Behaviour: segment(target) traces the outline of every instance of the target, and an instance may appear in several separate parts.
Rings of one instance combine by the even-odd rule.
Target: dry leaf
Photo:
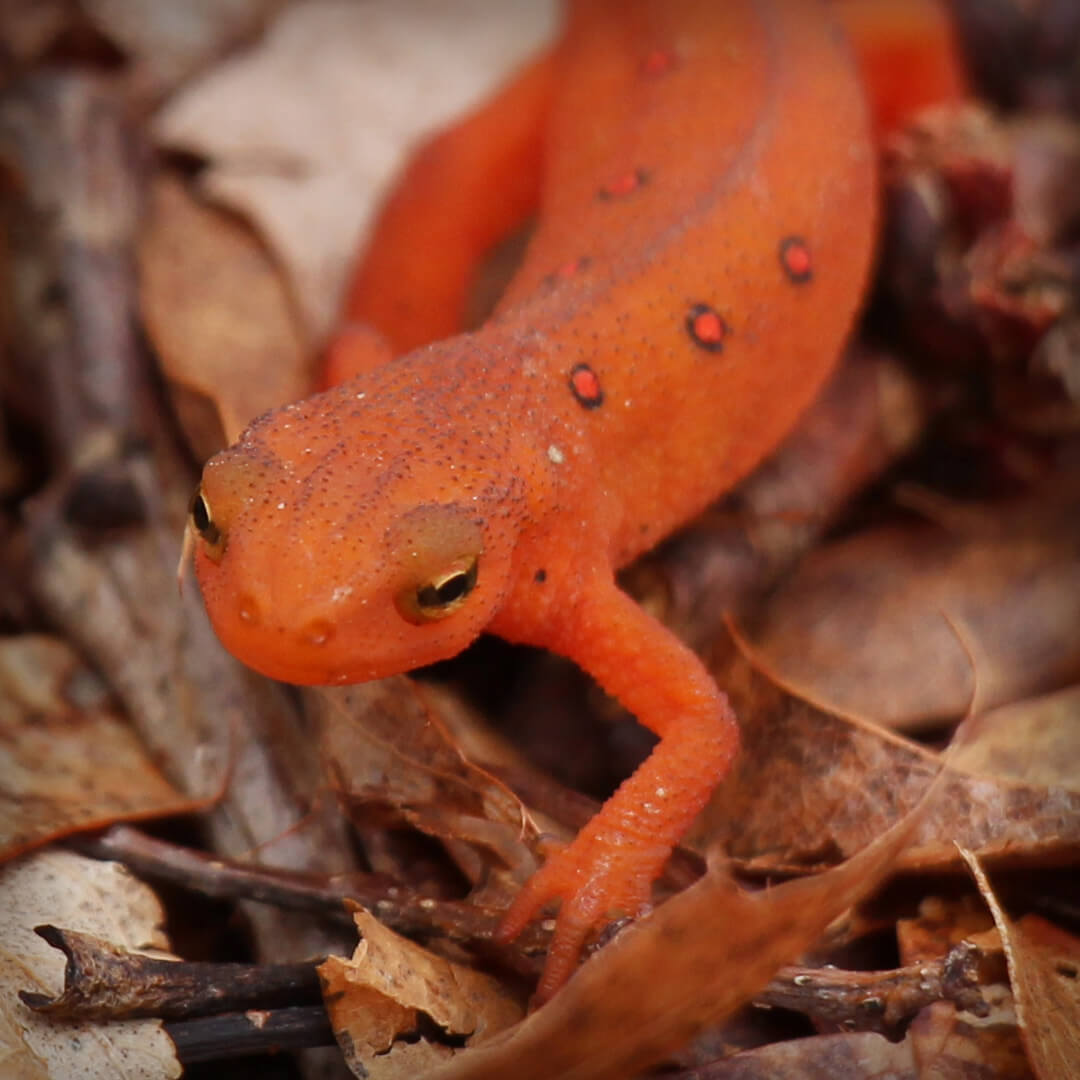
[[[122,75],[66,52],[23,82],[27,94],[7,96],[12,175],[26,182],[5,184],[5,222],[18,224],[0,261],[24,302],[11,307],[5,336],[4,393],[5,416],[28,409],[34,425],[20,423],[22,452],[32,464],[33,490],[0,523],[16,589],[0,598],[8,626],[54,626],[106,681],[153,759],[189,796],[220,794],[224,779],[233,780],[221,803],[201,821],[213,850],[234,855],[276,838],[275,863],[330,871],[354,865],[355,853],[339,820],[310,813],[318,756],[287,692],[243,669],[224,652],[204,617],[196,588],[178,598],[176,572],[185,513],[195,481],[191,460],[178,446],[173,418],[156,392],[150,352],[140,341],[132,253],[146,172],[125,149],[148,144],[147,119],[121,97]],[[263,959],[292,959],[342,948],[327,924],[265,906],[251,906],[247,923],[253,948]],[[85,467],[83,455],[103,446],[121,475],[121,517],[92,485],[85,510],[72,516],[71,483]]]
[[[987,935],[995,935],[992,918],[975,895],[966,894],[954,901],[933,896],[927,897],[920,903],[917,917],[900,919],[897,924],[897,937],[901,961],[905,965],[921,963],[944,956],[951,948],[965,940],[977,940],[984,955],[988,952]]]
[[[394,4],[356,3],[351,0],[314,0],[285,8],[257,49],[222,65],[169,103],[157,119],[156,132],[160,144],[198,153],[212,159],[204,186],[214,197],[256,220],[292,283],[311,335],[317,339],[328,331],[335,316],[345,272],[353,262],[363,227],[412,145],[482,99],[553,33],[555,6],[548,0],[461,0],[450,6],[439,0],[396,0]]]
[[[158,772],[132,731],[110,704],[106,689],[65,644],[52,638],[28,635],[0,640],[0,783],[3,799],[0,815],[0,858],[7,858],[57,837],[114,822],[190,812],[196,804],[180,795]]]
[[[9,64],[12,60],[24,63],[34,60],[68,27],[70,18],[69,4],[65,0],[9,0],[0,7],[0,39],[4,44]]]
[[[891,1043],[876,1033],[854,1032],[775,1042],[710,1064],[695,1075],[705,1080],[826,1080],[923,1080],[908,1043]]]
[[[952,1004],[940,1001],[923,1010],[913,1021],[906,1040],[911,1047],[922,1077],[954,1077],[958,1080],[982,1080],[985,1076],[998,1080],[1034,1080],[1017,1028],[1013,1000],[1006,987],[999,984],[982,990],[990,1009],[986,1017],[977,1017],[965,1012],[958,1012]]]
[[[924,1075],[977,1079],[985,1076],[1013,1080],[1029,1080],[1032,1076],[1021,1041],[997,935],[988,912],[975,895],[968,894],[953,902],[930,897],[921,903],[918,919],[901,919],[896,929],[902,961],[906,964],[924,964],[941,958],[955,945],[964,940],[978,943],[982,960],[981,997],[988,1007],[984,1015],[977,1016],[942,1000],[922,1010],[912,1023],[906,1039]]]
[[[378,809],[450,844],[451,850],[466,876],[476,884],[481,878],[506,879],[506,870],[492,869],[491,851],[495,856],[495,866],[509,869],[518,882],[536,867],[524,839],[533,832],[518,801],[505,786],[465,757],[435,706],[439,696],[402,678],[344,688],[323,688],[308,697],[319,720],[323,758],[336,790],[353,812],[368,816]],[[508,901],[509,880],[503,880],[502,903]],[[472,848],[487,852],[487,856],[480,859]]]
[[[909,727],[944,717],[955,717],[1060,686],[1080,670],[1080,552],[1077,502],[1073,500],[1060,506],[1016,505],[985,513],[977,535],[958,535],[933,526],[891,527],[862,532],[813,551],[777,593],[748,634],[763,665],[803,696],[829,710],[863,716],[891,726]]]
[[[157,1020],[124,1021],[106,1024],[58,1023],[33,1012],[16,996],[20,989],[57,997],[63,988],[64,956],[34,933],[33,926],[51,923],[86,932],[134,950],[165,949],[168,943],[161,929],[164,915],[154,894],[118,864],[91,860],[64,851],[32,855],[0,869],[0,1074],[7,1080],[66,1080],[77,1076],[140,1080],[179,1077],[182,1072],[173,1045]]]
[[[1031,1063],[1040,1080],[1056,1080],[1080,1075],[1080,940],[1036,916],[1029,915],[1014,924],[1002,909],[975,854],[966,850],[962,852],[991,911],[1004,945],[1020,1028]]]
[[[837,916],[871,892],[889,869],[909,836],[924,805],[845,864],[816,877],[791,881],[751,894],[738,890],[728,876],[716,870],[625,930],[582,968],[552,1001],[488,1045],[463,1054],[431,1075],[439,1080],[484,1080],[511,1076],[524,1080],[558,1077],[562,1080],[602,1080],[630,1075],[656,1061],[751,998],[779,968],[805,951]]]
[[[197,204],[178,181],[162,176],[154,186],[139,245],[140,301],[147,332],[159,355],[167,380],[188,393],[178,398],[187,433],[198,457],[205,458],[233,441],[254,416],[307,395],[314,383],[310,351],[293,312],[280,271],[248,228],[221,211]],[[216,430],[192,416],[191,395],[216,407],[220,427]]]
[[[183,4],[169,0],[80,0],[80,7],[101,32],[128,54],[130,77],[138,94],[156,96],[173,87],[223,51],[255,33],[270,15],[284,4],[284,0],[186,0]]]
[[[856,851],[915,804],[928,779],[941,764],[938,754],[875,724],[824,712],[784,691],[738,656],[716,674],[744,722],[742,748],[733,776],[719,788],[696,832],[758,872],[796,872],[831,863]],[[927,813],[900,862],[908,869],[941,869],[959,865],[954,842],[962,843],[988,857],[996,855],[1036,863],[1059,857],[1080,844],[1080,793],[1068,788],[967,773],[951,767],[940,797]],[[1060,753],[1056,740],[1032,754]],[[1072,740],[1080,740],[1080,727],[1072,725]]]
[[[353,913],[361,940],[350,960],[331,956],[319,968],[331,1021],[350,1067],[358,1076],[380,1078],[417,1076],[449,1055],[448,1048],[421,1037],[420,1043],[395,1045],[402,1036],[415,1037],[420,1012],[452,1036],[467,1036],[468,1044],[478,1043],[520,1019],[523,1011],[496,980],[438,956],[389,930],[362,908]]]
[[[1000,707],[965,721],[949,759],[956,768],[1047,787],[1058,787],[1073,791],[1080,791],[1080,687],[1072,687],[1058,692]]]

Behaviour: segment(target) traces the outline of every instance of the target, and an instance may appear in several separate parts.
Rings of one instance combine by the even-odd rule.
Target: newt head
[[[474,409],[467,422],[446,407],[447,380],[442,380],[437,408],[409,363],[399,361],[380,371],[261,417],[229,448],[209,460],[190,506],[189,528],[195,535],[195,567],[211,622],[226,648],[249,666],[275,679],[300,684],[352,683],[383,677],[453,656],[478,636],[499,608],[508,589],[515,541],[520,527],[512,481],[507,483],[506,417]]]

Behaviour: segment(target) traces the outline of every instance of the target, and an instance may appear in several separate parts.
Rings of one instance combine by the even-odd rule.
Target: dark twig
[[[193,963],[159,959],[128,951],[93,936],[49,925],[35,928],[40,937],[63,952],[67,958],[63,992],[56,998],[36,992],[20,991],[19,996],[28,1007],[56,1018],[104,1021],[150,1017],[178,1019],[250,1008],[272,1008],[320,1002],[320,983],[313,963],[255,965],[239,963]]]
[[[866,1030],[897,1037],[908,1020],[924,1007],[938,1001],[947,1000],[978,1016],[985,1016],[990,1010],[979,989],[979,949],[973,943],[965,941],[956,945],[944,956],[924,963],[883,971],[863,972],[824,968],[820,969],[789,967],[782,969],[755,1002],[759,1004],[790,1009],[849,1030]]]
[[[319,875],[258,866],[213,856],[158,840],[129,826],[117,826],[98,837],[77,841],[79,849],[96,857],[118,860],[149,880],[167,881],[211,897],[254,900],[288,910],[314,912],[353,924],[343,904],[347,898],[363,906],[398,933],[429,937],[442,936],[486,951],[500,914],[470,901],[443,900],[428,896],[384,874],[356,872],[337,875]],[[497,954],[502,964],[531,977],[539,968],[532,956],[541,953],[550,934],[539,927],[531,927],[514,946]]]
[[[176,1047],[178,1059],[185,1066],[205,1062],[335,1044],[334,1035],[325,1011],[320,1005],[267,1011],[250,1011],[166,1024],[165,1029]]]

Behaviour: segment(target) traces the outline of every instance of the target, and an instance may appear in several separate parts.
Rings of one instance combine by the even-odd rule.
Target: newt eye
[[[215,561],[220,561],[225,549],[225,536],[215,522],[207,498],[200,487],[192,497],[189,507],[189,517],[192,527],[206,545],[207,554]]]
[[[402,591],[397,598],[397,609],[407,621],[419,625],[444,618],[458,609],[476,585],[478,573],[478,559],[473,555],[458,560],[446,570],[417,587],[411,587]]]

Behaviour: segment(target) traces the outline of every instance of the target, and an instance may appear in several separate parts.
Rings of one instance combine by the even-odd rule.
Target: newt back
[[[552,381],[566,389],[593,449],[598,487],[619,493],[622,515],[608,548],[617,566],[653,544],[745,474],[789,429],[835,363],[864,289],[875,233],[875,168],[865,104],[846,44],[814,0],[738,3],[631,4],[608,0],[574,6],[552,108],[539,229],[490,329],[509,343],[542,332]]]

